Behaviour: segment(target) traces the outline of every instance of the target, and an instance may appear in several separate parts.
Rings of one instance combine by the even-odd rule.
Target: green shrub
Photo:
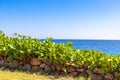
[[[32,37],[22,35],[15,33],[15,36],[13,37],[9,37],[5,35],[1,30],[0,33],[0,56],[4,56],[10,59],[18,59],[22,60],[26,58],[27,57],[36,57],[40,60],[48,60],[53,63],[55,64],[64,65],[62,66],[70,65],[76,67],[78,67],[86,65],[90,71],[98,71],[100,73],[104,73],[108,72],[112,73],[113,72],[120,73],[120,56],[118,55],[109,55],[99,51],[95,50],[89,51],[91,50],[83,50],[85,49],[80,50],[74,49],[71,42],[66,43],[66,44],[61,43],[59,44],[55,44],[52,40],[51,38],[47,38],[46,40],[42,41],[36,38],[30,38]]]

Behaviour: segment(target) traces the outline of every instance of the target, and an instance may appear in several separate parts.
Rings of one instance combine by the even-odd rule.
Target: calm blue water
[[[81,48],[92,50],[94,49],[102,51],[108,54],[112,54],[112,55],[120,53],[120,40],[76,40],[62,39],[53,39],[53,42],[58,43],[65,43],[69,41],[73,43],[73,47],[77,49],[83,49]]]

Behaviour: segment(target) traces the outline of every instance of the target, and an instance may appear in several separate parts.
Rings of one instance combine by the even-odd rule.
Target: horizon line
[[[85,39],[73,38],[74,39],[70,38],[65,38],[67,39],[63,38],[52,38],[52,40],[120,40],[120,39]],[[43,39],[47,39],[45,38],[40,38]]]

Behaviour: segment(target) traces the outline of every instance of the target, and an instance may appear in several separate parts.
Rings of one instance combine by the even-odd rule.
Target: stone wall
[[[120,80],[120,76],[115,76],[114,74],[110,73],[99,73],[99,71],[92,71],[92,73],[91,75],[89,69],[88,71],[88,66],[84,66],[86,65],[78,67],[68,66],[64,66],[64,67],[61,65],[56,65],[52,63],[51,63],[48,61],[43,60],[39,60],[36,58],[26,58],[23,60],[14,60],[6,59],[6,57],[0,57],[0,66],[2,66],[7,67],[11,69],[15,69],[29,71],[37,72],[39,71],[43,71],[49,74],[55,74],[62,75],[66,75],[79,76],[86,77],[86,78],[91,76],[92,78],[92,80]]]

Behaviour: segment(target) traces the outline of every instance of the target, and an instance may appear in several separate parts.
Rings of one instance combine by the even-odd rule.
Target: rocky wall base
[[[45,61],[41,60],[40,62],[37,58],[27,58],[24,60],[13,60],[7,59],[4,57],[0,57],[0,66],[3,67],[1,66],[7,67],[11,69],[15,69],[29,71],[37,72],[42,71],[46,72],[48,74],[52,74],[65,75],[80,76],[87,78],[88,77],[92,77],[92,80],[120,80],[120,76],[117,76],[111,73],[105,73],[101,74],[97,72],[93,71],[92,74],[90,74],[88,69],[87,66],[78,67],[68,66],[64,66],[64,67],[61,65],[56,65],[52,63],[48,62],[50,61]]]

